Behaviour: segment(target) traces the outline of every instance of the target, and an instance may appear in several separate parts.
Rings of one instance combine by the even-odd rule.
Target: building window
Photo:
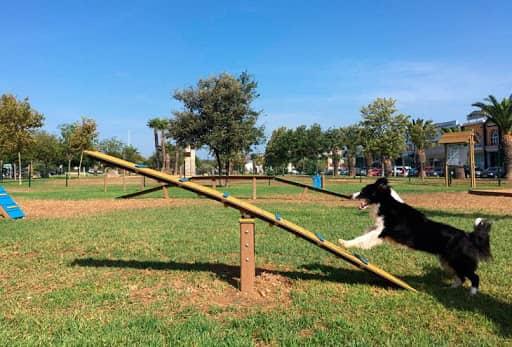
[[[499,143],[499,134],[497,130],[493,130],[491,134],[491,145],[498,145]]]

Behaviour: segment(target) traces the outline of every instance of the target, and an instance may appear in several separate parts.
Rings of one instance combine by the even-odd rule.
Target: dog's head
[[[380,203],[387,198],[391,197],[391,189],[386,178],[380,178],[372,184],[367,185],[363,187],[361,191],[352,195],[352,199],[357,199],[361,200],[360,209],[365,209],[370,205]]]

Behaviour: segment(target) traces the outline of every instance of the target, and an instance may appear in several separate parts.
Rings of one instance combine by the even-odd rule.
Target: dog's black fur
[[[473,295],[479,288],[479,277],[475,272],[478,266],[479,260],[485,260],[491,257],[489,232],[492,224],[486,220],[476,219],[473,233],[468,233],[446,224],[430,220],[423,213],[404,203],[399,202],[392,197],[387,179],[381,178],[372,184],[365,186],[357,197],[359,199],[364,199],[367,204],[378,204],[377,216],[383,217],[384,227],[378,238],[387,239],[414,249],[438,255],[443,266],[448,270],[452,270],[454,275],[463,283],[467,277],[471,282]]]

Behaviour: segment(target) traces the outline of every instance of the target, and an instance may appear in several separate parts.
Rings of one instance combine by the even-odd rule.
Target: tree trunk
[[[83,156],[83,152],[82,150],[80,157],[80,159],[78,169],[78,178],[80,178],[81,166],[82,166]]]
[[[389,177],[388,176],[393,172],[392,167],[392,163],[391,159],[387,158],[383,160],[383,171],[384,169],[383,176]]]
[[[348,157],[349,169],[349,176],[356,176],[357,173],[356,168],[356,157],[351,155],[351,156]]]
[[[506,180],[510,182],[511,180],[512,182],[512,133],[507,133],[502,136],[503,147],[504,151],[505,161]]]
[[[22,173],[21,156],[21,152],[18,152],[18,165],[19,181],[19,185],[22,185]]]
[[[178,144],[176,144],[175,149],[175,159],[174,168],[175,174],[176,176],[178,171],[179,165],[179,148]]]
[[[364,155],[366,163],[366,167],[369,168],[371,168],[371,166],[373,163],[373,157],[372,153],[369,152],[365,152]]]
[[[160,159],[159,155],[160,155],[158,147],[159,140],[158,137],[158,132],[156,128],[154,128],[154,137],[155,153],[155,157],[157,169],[161,169]]]
[[[161,130],[161,141],[162,159],[162,163],[163,163],[161,172],[162,171],[167,171],[168,167],[167,168],[166,156],[166,152],[165,139],[164,130]]]
[[[423,181],[426,175],[425,174],[425,168],[424,170],[426,160],[426,156],[425,149],[419,149],[418,147],[417,151],[418,159],[420,163],[420,167],[419,176],[420,176],[422,181]]]
[[[337,153],[338,151],[336,147],[333,151],[333,158],[332,156],[333,164],[333,176],[338,176],[338,175],[339,158]]]
[[[216,157],[218,172],[219,180],[219,184],[223,185],[222,184],[220,177],[221,175],[222,177],[222,162],[220,156],[217,152],[214,152],[215,157]]]
[[[67,173],[69,174],[71,170],[71,159],[68,159],[68,169]]]

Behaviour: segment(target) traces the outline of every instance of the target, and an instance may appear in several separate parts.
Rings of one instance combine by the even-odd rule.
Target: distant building
[[[460,128],[461,126],[457,120],[453,120],[451,121],[435,123],[434,124],[437,132],[434,141],[436,145],[426,150],[427,166],[430,166],[434,168],[442,167],[444,162],[444,146],[436,144],[443,133],[443,129],[447,129]]]
[[[467,121],[462,126],[464,130],[473,130],[476,138],[475,149],[475,157],[476,167],[485,168],[499,165],[498,153],[500,140],[499,128],[493,122],[489,120],[487,116],[478,111],[475,111],[466,116]]]

